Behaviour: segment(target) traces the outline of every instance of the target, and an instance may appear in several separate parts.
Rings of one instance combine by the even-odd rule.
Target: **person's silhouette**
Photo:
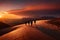
[[[32,20],[31,23],[31,27],[33,23],[33,22]]]
[[[36,24],[36,20],[34,20],[35,25]]]

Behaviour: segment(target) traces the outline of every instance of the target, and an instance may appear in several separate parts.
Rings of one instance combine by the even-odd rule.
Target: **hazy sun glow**
[[[5,19],[18,19],[23,18],[23,16],[19,16],[14,14],[10,14],[9,12],[0,12],[0,18]]]
[[[7,12],[0,12],[0,18],[1,18],[5,15],[9,13]]]
[[[1,15],[0,18],[2,17]]]

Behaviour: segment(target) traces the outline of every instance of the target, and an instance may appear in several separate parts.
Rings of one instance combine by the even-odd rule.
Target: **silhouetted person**
[[[35,25],[36,24],[36,20],[34,20]]]
[[[30,25],[31,24],[32,27],[33,21],[31,21]]]
[[[30,25],[30,21],[28,21],[27,24]]]

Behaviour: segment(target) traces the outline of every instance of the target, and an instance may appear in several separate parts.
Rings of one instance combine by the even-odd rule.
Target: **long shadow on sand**
[[[15,27],[2,22],[0,22],[0,36],[4,35],[5,34],[14,30],[18,28],[19,27]]]
[[[14,30],[18,28],[16,27],[14,28],[10,27],[6,27],[8,28],[1,29],[0,32],[0,36],[4,35],[5,34]]]
[[[48,29],[41,27],[36,27],[37,29],[50,36],[56,39],[56,40],[60,40],[60,32],[55,30]]]

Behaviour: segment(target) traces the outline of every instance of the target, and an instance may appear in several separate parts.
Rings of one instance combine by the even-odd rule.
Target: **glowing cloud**
[[[33,5],[28,5],[25,7],[19,10],[20,9],[16,10],[10,10],[9,12],[13,13],[16,12],[14,13],[19,12],[27,11],[34,10],[50,10],[59,9],[60,7],[60,6],[59,6],[56,4],[37,4]]]

